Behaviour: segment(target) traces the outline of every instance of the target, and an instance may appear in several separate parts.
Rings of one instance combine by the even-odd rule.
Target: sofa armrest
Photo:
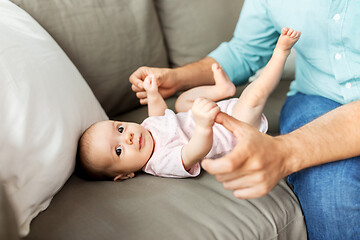
[[[9,201],[5,190],[3,184],[0,184],[0,239],[4,239],[11,240],[19,239],[18,235],[17,226],[14,213],[11,205]]]

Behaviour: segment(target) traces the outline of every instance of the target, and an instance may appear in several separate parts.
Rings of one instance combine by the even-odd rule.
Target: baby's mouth
[[[141,150],[142,146],[142,133],[139,138],[139,150]]]

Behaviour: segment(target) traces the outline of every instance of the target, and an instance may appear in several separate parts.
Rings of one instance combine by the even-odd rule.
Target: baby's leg
[[[262,71],[260,75],[254,82],[250,83],[242,93],[238,101],[233,108],[233,116],[238,119],[258,128],[261,122],[261,115],[268,97],[277,85],[281,77],[284,65],[292,47],[299,39],[301,32],[284,27],[282,30],[276,46],[274,50],[271,58]]]
[[[175,108],[177,112],[181,112],[188,111],[192,106],[194,100],[200,97],[210,99],[215,102],[234,95],[236,91],[236,89],[234,85],[228,77],[227,75],[221,68],[218,64],[214,63],[212,66],[213,76],[214,74],[215,85],[203,86],[193,88],[186,91],[179,96],[175,104]]]

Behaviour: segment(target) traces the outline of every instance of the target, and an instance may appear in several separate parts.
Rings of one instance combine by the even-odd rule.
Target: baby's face
[[[154,141],[149,131],[139,124],[134,123],[111,121],[97,122],[92,133],[92,147],[91,151],[93,164],[111,174],[114,173],[114,177],[118,173],[129,173],[139,171],[147,162],[152,154],[154,146]]]

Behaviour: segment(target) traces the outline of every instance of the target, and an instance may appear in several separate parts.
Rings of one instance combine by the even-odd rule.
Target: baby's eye
[[[118,129],[118,130],[121,134],[124,130],[124,127],[123,126],[119,126]]]
[[[119,157],[122,151],[121,146],[118,146],[116,149],[116,153]]]

